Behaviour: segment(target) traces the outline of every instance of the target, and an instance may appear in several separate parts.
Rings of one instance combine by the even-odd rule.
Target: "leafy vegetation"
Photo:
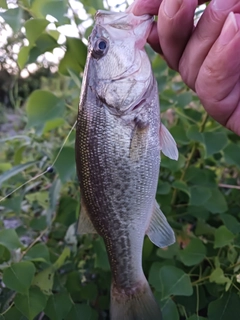
[[[14,5],[10,1],[0,0],[1,16],[14,32],[9,36],[8,51],[12,48],[10,43],[21,43],[20,52],[11,59],[17,59],[19,68],[7,69],[9,74],[14,77],[11,99],[13,109],[6,108],[1,99],[0,176],[1,194],[0,211],[0,320],[48,319],[55,320],[89,320],[109,318],[109,292],[111,276],[103,240],[97,236],[76,237],[74,225],[79,214],[79,194],[74,161],[74,132],[71,133],[56,162],[52,164],[76,117],[82,73],[86,56],[85,40],[92,27],[85,30],[80,27],[83,23],[71,6],[72,1],[36,0],[22,0]],[[170,129],[179,147],[180,157],[177,163],[162,156],[161,169],[157,194],[157,200],[176,234],[177,242],[169,248],[157,249],[146,237],[143,250],[143,263],[144,271],[161,306],[164,320],[186,319],[191,320],[232,320],[239,319],[240,309],[239,299],[240,283],[240,199],[239,194],[240,138],[222,127],[206,115],[196,95],[184,85],[176,72],[169,69],[163,59],[147,48],[158,83],[161,103],[162,120]],[[26,80],[20,77],[20,71],[36,61],[39,70],[45,70],[37,80],[38,85],[29,90],[29,85],[35,74],[30,74]],[[64,54],[57,71],[41,57],[46,52],[51,52],[58,47],[64,49]],[[70,18],[79,29],[79,38],[65,37],[65,42],[59,43],[60,30],[56,28],[70,23]],[[83,4],[90,23],[96,9],[103,6],[101,1],[83,0]],[[51,25],[46,17],[48,13],[56,19]],[[1,62],[1,71],[7,68],[6,60]],[[19,98],[18,92],[26,92]],[[19,40],[27,38],[28,42]]]

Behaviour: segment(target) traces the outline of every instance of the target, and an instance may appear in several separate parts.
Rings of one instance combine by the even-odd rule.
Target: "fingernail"
[[[179,10],[182,4],[183,0],[165,0],[164,3],[164,9],[165,13],[169,18],[173,18]]]
[[[236,21],[235,16],[233,12],[230,12],[226,20],[221,33],[219,37],[219,42],[223,45],[227,45],[233,38],[238,31],[239,30],[238,25]]]
[[[213,0],[212,3],[212,7],[216,10],[225,10],[230,9],[237,3],[238,3],[239,0]]]

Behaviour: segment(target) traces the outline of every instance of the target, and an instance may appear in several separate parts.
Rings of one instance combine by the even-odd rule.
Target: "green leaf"
[[[14,229],[5,229],[0,231],[0,244],[4,246],[9,250],[15,250],[23,247],[23,245],[20,241],[16,232]]]
[[[4,246],[0,244],[0,264],[4,262],[9,261],[11,257],[10,251]]]
[[[58,118],[51,120],[47,122],[46,123],[44,127],[43,132],[44,133],[48,132],[52,130],[60,127],[63,126],[64,122],[65,122],[63,118]]]
[[[206,132],[202,134],[204,138],[207,155],[207,157],[208,157],[220,151],[226,147],[228,143],[227,135],[225,133],[219,132]]]
[[[190,198],[190,192],[189,188],[185,182],[180,180],[174,180],[172,184],[172,187],[182,191],[185,192]]]
[[[158,183],[157,193],[160,194],[168,194],[170,192],[171,188],[169,183],[167,182],[162,182],[160,181],[159,185]]]
[[[199,316],[195,314],[195,315],[190,316],[192,317],[187,318],[187,320],[207,320],[207,318]]]
[[[30,194],[26,194],[25,197],[32,205],[35,201],[36,202],[45,209],[49,208],[48,207],[48,192],[44,191],[40,191],[42,192],[35,192]]]
[[[169,299],[162,301],[161,305],[162,317],[164,319],[179,320],[180,318],[177,307],[173,300],[172,299]]]
[[[170,159],[165,156],[162,157],[161,161],[161,165],[162,167],[167,168],[172,172],[176,172],[180,170],[180,169],[184,167],[185,163],[185,159],[183,155],[181,153],[179,156],[179,159],[176,161]]]
[[[157,256],[158,256],[164,259],[172,259],[177,256],[178,256],[180,249],[178,244],[176,243],[174,243],[174,244],[170,246],[165,248],[161,248],[157,249]]]
[[[54,166],[56,169],[58,173],[62,183],[63,183],[71,179],[76,172],[75,163],[75,149],[72,147],[63,147],[59,156]]]
[[[27,294],[22,294],[18,293],[15,298],[14,301],[15,305],[20,312],[24,315],[30,320],[33,320],[35,316],[39,314],[40,312],[44,310],[45,307],[47,302],[47,298],[41,291],[38,287],[32,287]]]
[[[110,270],[109,261],[108,263],[108,258],[105,246],[103,240],[100,238],[98,238],[95,242],[94,240],[93,247],[96,254],[95,261],[95,268],[99,268],[103,270]]]
[[[26,31],[26,35],[28,39],[30,44],[34,44],[35,42],[38,38],[43,32],[46,28],[49,23],[49,21],[45,19],[29,19],[31,20],[27,20],[25,24]]]
[[[97,286],[93,283],[89,283],[81,287],[81,298],[85,300],[89,300],[92,301],[90,300],[94,301],[97,298],[98,294],[98,290]]]
[[[28,118],[28,123],[27,128],[34,127],[37,133],[41,133],[43,129],[47,122],[53,119],[57,118],[64,113],[65,104],[63,100],[57,97],[52,93],[48,91],[40,90],[35,90],[30,96],[27,101],[26,109]]]
[[[186,135],[186,131],[184,127],[179,125],[175,125],[177,126],[172,127],[170,131],[172,135],[176,141],[176,142],[184,145],[185,144],[189,144],[189,140],[187,136]]]
[[[10,308],[7,312],[7,313],[4,314],[4,318],[3,320],[29,320],[24,316],[23,316],[19,310],[14,306]]]
[[[8,9],[7,3],[6,0],[0,0],[0,8],[4,9]]]
[[[64,75],[68,76],[72,76],[73,72],[77,77],[81,71],[83,71],[85,64],[87,53],[87,49],[86,47],[80,39],[67,37],[67,43],[66,41],[67,50],[63,58],[60,62],[59,67],[59,72]],[[71,72],[69,75],[69,70],[71,70]]]
[[[85,304],[75,304],[72,308],[67,317],[66,316],[66,320],[77,320],[81,319],[86,320],[93,320],[94,313],[95,313],[94,311],[89,305]]]
[[[219,189],[215,188],[211,189],[211,197],[204,203],[204,207],[209,211],[213,213],[222,213],[227,211],[228,207],[226,200],[222,193]]]
[[[58,259],[57,259],[53,265],[55,269],[56,270],[60,268],[64,263],[66,259],[70,256],[70,249],[67,247],[65,247]]]
[[[63,23],[65,19],[64,17],[67,12],[67,9],[66,2],[61,0],[35,0],[32,5],[31,7],[31,11],[33,15],[39,18],[45,18],[47,14],[51,15],[57,19],[59,23]]]
[[[22,69],[24,68],[29,58],[29,52],[31,48],[28,46],[23,46],[22,48],[21,46],[20,52],[18,54],[18,58],[17,60],[19,68]]]
[[[191,101],[192,103],[192,92],[188,91],[186,91],[184,92],[176,95],[177,103],[177,107],[179,107],[183,108],[187,106]]]
[[[46,245],[42,243],[39,243],[37,244],[31,248],[30,249],[24,257],[24,259],[34,261],[46,262],[50,262],[49,250],[47,246]]]
[[[10,9],[9,9],[4,12],[0,12],[0,15],[11,28],[13,29],[14,33],[17,33],[19,30],[21,26],[22,10],[20,7],[16,7],[18,8]]]
[[[39,55],[46,52],[47,51],[51,52],[54,48],[58,46],[58,44],[56,40],[53,37],[46,33],[43,33],[37,38],[35,42],[37,47],[38,47],[39,51],[38,55]]]
[[[197,125],[194,125],[190,126],[186,133],[187,136],[190,141],[203,142],[203,134],[199,131],[199,127]]]
[[[235,237],[233,233],[228,230],[225,226],[220,226],[215,232],[214,248],[221,248],[228,245],[232,243]]]
[[[235,166],[240,167],[240,146],[236,144],[232,143],[229,143],[227,147],[223,150],[226,163],[232,165],[237,165]]]
[[[211,274],[209,280],[210,282],[214,282],[218,284],[223,284],[228,283],[230,282],[231,284],[231,280],[227,277],[224,274],[223,270],[219,267],[215,269]]]
[[[182,270],[173,266],[163,266],[160,270],[159,274],[160,278],[162,296],[162,300],[172,295],[188,296],[192,295],[193,291],[189,275],[187,274]]]
[[[191,198],[190,196],[190,201],[189,205],[193,205],[195,206],[202,205],[207,202],[207,201],[211,196],[211,192],[209,188],[208,187],[200,186],[194,186],[190,188]]]
[[[240,309],[239,298],[237,294],[233,292],[228,292],[230,293],[224,293],[222,297],[221,298],[214,301],[210,302],[208,309],[208,320],[220,320],[239,319]]]
[[[180,251],[179,254],[180,258],[184,265],[189,266],[197,265],[198,264],[203,261],[206,255],[206,248],[200,239],[191,239],[190,243],[187,246],[187,247]]]
[[[162,287],[160,282],[159,279],[159,271],[162,266],[163,265],[159,262],[153,262],[150,269],[149,274],[149,276],[148,281],[150,285],[152,285],[153,288],[159,292],[161,292]]]
[[[55,179],[49,191],[49,207],[47,211],[46,218],[47,216],[47,224],[50,225],[51,225],[54,213],[56,212],[56,208],[58,203],[58,200],[60,195],[61,183],[60,179]]]
[[[220,217],[224,224],[231,232],[235,234],[239,234],[240,232],[240,224],[236,218],[232,215],[228,214],[221,214]]]
[[[35,272],[35,267],[33,263],[26,261],[21,261],[23,262],[15,263],[11,264],[11,266],[3,270],[3,281],[7,287],[19,293],[26,294],[27,294],[29,288],[33,279]]]
[[[2,183],[21,172],[39,162],[35,161],[31,161],[24,164],[18,165],[5,172],[1,175],[0,176],[0,187]]]
[[[72,303],[70,297],[68,293],[57,293],[59,294],[52,295],[48,300],[45,310],[46,315],[52,320],[60,320],[65,319],[65,318],[68,314],[70,311],[72,307]]]

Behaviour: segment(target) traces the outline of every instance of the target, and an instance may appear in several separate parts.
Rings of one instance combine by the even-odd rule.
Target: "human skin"
[[[154,25],[148,39],[149,44],[153,47],[154,50],[163,55],[169,66],[180,73],[184,82],[196,92],[208,114],[220,123],[240,136],[240,0],[212,0],[205,10],[197,25],[194,27],[194,13],[197,6],[207,1],[187,0],[135,0],[131,10],[136,15],[148,14],[158,15],[158,20]]]

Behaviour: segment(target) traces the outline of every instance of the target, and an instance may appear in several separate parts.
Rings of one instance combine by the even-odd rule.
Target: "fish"
[[[178,151],[176,143],[168,130],[160,121],[160,112],[157,83],[152,71],[151,64],[144,47],[153,22],[153,17],[149,15],[134,16],[132,12],[115,12],[100,10],[96,13],[94,27],[89,38],[87,59],[83,76],[77,120],[75,145],[77,174],[80,186],[81,209],[78,224],[78,234],[97,233],[103,238],[108,256],[112,275],[110,310],[110,319],[115,320],[149,320],[162,319],[160,308],[153,295],[142,269],[142,251],[145,233],[157,247],[167,247],[175,242],[174,232],[170,226],[155,199],[159,173],[161,152],[172,159],[178,159]]]

